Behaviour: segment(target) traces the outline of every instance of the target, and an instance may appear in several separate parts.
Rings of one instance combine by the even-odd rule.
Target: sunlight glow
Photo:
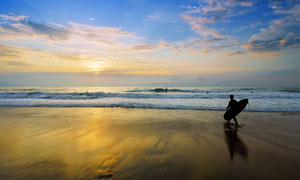
[[[84,62],[84,66],[87,67],[89,72],[93,72],[93,73],[97,74],[105,69],[106,65],[105,66],[105,62],[101,61],[86,61],[88,62]]]

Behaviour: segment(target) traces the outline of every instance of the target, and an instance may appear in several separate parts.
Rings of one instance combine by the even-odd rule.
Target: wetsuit
[[[226,110],[228,111],[230,109],[235,107],[236,105],[237,107],[238,102],[236,100],[232,99],[231,101],[230,99],[228,106]],[[235,117],[233,117],[234,120],[236,124],[236,126],[239,126],[237,121]],[[230,121],[231,120],[228,120],[228,124]]]
[[[237,105],[237,101],[234,99],[230,100],[228,106],[227,111],[228,109],[228,108],[232,108],[236,106]]]

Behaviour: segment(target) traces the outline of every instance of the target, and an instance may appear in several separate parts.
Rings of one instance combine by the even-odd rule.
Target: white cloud
[[[300,25],[300,5],[297,5],[290,9],[281,9],[281,13],[289,14],[284,17],[277,19],[271,21],[271,25],[268,28],[260,30],[260,33],[255,34],[250,38],[246,47],[249,51],[256,52],[268,52],[281,50],[285,49],[290,48],[300,47],[300,31],[299,33]],[[275,13],[279,13],[276,8]]]
[[[210,35],[216,37],[223,37],[223,35],[219,34],[216,30],[207,26],[208,23],[213,23],[214,21],[213,19],[204,17],[197,17],[191,16],[187,14],[182,14],[182,18],[187,21],[188,21],[191,26],[192,30],[196,32],[197,33],[202,36],[206,36]]]
[[[10,15],[0,14],[0,17],[5,20],[19,21],[24,19],[29,17],[26,16],[24,15],[17,15],[19,16],[14,15]]]
[[[23,16],[19,16],[14,19],[19,21],[13,23],[9,22],[4,22],[0,24],[0,37],[3,39],[36,39],[58,41],[65,41],[75,39],[83,39],[90,42],[100,43],[110,46],[119,43],[123,39],[132,40],[137,39],[133,32],[125,31],[120,28],[116,27],[110,27],[92,26],[70,22],[65,25],[50,23],[46,24],[34,22],[28,18],[23,21]]]
[[[245,0],[226,0],[222,1],[216,0],[204,0],[197,6],[181,6],[188,10],[182,14],[182,18],[188,22],[191,26],[192,30],[202,36],[206,36],[210,35],[214,37],[225,37],[214,28],[209,25],[211,25],[220,22],[230,22],[230,17],[239,15],[247,13],[253,10],[252,6],[255,1]]]
[[[91,26],[72,22],[68,22],[69,26],[67,28],[72,34],[74,36],[80,37],[93,42],[99,42],[104,44],[111,45],[115,44],[118,39],[125,38],[136,38],[136,37],[133,32],[125,31],[121,30],[121,28],[111,27],[107,27]]]

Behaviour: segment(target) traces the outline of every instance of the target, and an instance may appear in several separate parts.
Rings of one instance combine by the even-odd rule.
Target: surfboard
[[[241,112],[242,112],[247,105],[248,103],[248,99],[243,99],[239,101],[238,102],[235,107],[230,108],[229,110],[225,112],[224,117],[224,119],[228,121],[235,117],[236,116]]]

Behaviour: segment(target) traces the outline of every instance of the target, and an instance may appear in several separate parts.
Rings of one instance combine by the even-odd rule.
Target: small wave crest
[[[170,92],[180,92],[185,93],[183,92],[188,93],[195,93],[208,92],[206,91],[195,89],[185,89],[169,88],[170,89],[166,88],[154,88],[152,89],[139,89],[129,90],[125,92],[153,92],[157,93]]]
[[[41,89],[38,91],[28,91],[28,89],[25,91],[21,90],[17,93],[15,90],[7,92],[0,92],[0,99],[59,99],[82,100],[98,99],[109,98],[115,98],[138,99],[228,99],[229,94],[234,94],[237,99],[247,98],[250,99],[300,99],[300,93],[287,91],[289,92],[279,90],[275,91],[255,91],[248,89],[241,89],[237,90],[227,89],[213,89],[209,90],[195,89],[175,89],[177,88],[170,89],[157,88],[153,89],[140,89],[126,90],[115,92],[87,92],[62,92],[52,91],[52,92],[48,90],[44,91]]]
[[[38,92],[10,92],[0,93],[0,99],[22,99],[26,98],[37,99],[68,99],[81,100],[79,99],[85,100],[92,99],[113,98],[144,99],[228,99],[229,93],[219,93],[221,92],[213,93],[215,92],[209,93],[204,92],[198,93],[181,93],[177,94],[171,93],[128,93],[120,93],[92,92],[70,93],[50,93],[42,92],[36,91]],[[273,93],[254,93],[240,92],[236,92],[235,97],[239,99],[241,98],[256,99],[273,99],[277,98],[284,99],[300,99],[300,93],[281,93],[277,92]]]
[[[226,106],[229,100],[225,99],[166,99],[137,99],[115,98],[117,99],[109,98],[103,99],[81,100],[46,99],[0,99],[0,107],[111,107],[134,108],[141,108],[164,109],[176,109],[199,110],[216,110],[225,111]],[[292,99],[269,99],[267,100],[255,99],[250,101],[249,105],[245,108],[245,111],[254,111],[277,112],[300,112],[300,104],[298,100]]]

